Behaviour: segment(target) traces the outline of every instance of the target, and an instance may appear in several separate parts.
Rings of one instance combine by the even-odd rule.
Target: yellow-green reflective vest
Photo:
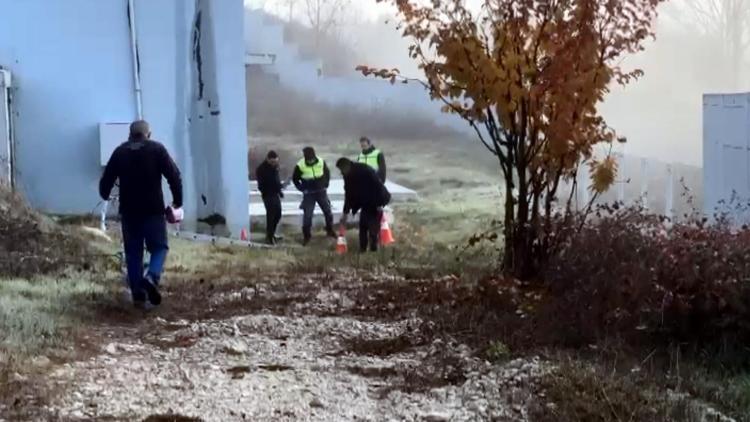
[[[324,176],[324,168],[325,164],[324,160],[319,158],[315,164],[311,165],[307,164],[304,158],[297,163],[297,167],[301,170],[301,180],[313,180],[321,178]]]
[[[368,154],[360,153],[357,160],[358,162],[366,164],[375,170],[379,170],[378,156],[382,153],[379,149],[374,149]]]

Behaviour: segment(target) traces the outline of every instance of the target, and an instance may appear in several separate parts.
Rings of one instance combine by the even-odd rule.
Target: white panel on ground
[[[282,201],[282,223],[296,225],[300,225],[303,213],[299,206],[302,199],[302,193],[296,190],[295,186],[289,186],[284,191],[284,198]],[[250,199],[249,214],[252,222],[265,223],[266,212],[260,194],[257,190],[257,183],[253,180],[250,184]],[[340,216],[343,210],[344,202],[344,185],[342,179],[332,179],[327,191],[331,204],[332,211],[335,216]],[[391,204],[417,200],[418,196],[417,192],[401,185],[389,181],[385,183],[392,196]],[[317,206],[314,211],[314,216],[322,216],[321,210]]]

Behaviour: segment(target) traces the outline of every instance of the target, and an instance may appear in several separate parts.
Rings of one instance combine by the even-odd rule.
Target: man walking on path
[[[131,124],[129,138],[113,152],[105,168],[99,187],[100,196],[107,201],[116,180],[119,180],[120,213],[122,221],[122,229],[128,276],[133,302],[136,307],[145,308],[147,299],[152,305],[160,305],[161,297],[158,287],[168,251],[166,212],[173,210],[179,210],[182,205],[182,184],[180,171],[163,145],[150,139],[151,133],[148,123],[144,121],[136,121]],[[162,176],[167,179],[172,195],[172,209],[166,209],[162,191]],[[144,241],[150,255],[148,271],[145,275],[143,267]]]
[[[271,245],[275,245],[277,240],[276,233],[277,228],[282,216],[282,211],[281,198],[283,198],[283,185],[281,182],[279,172],[279,159],[278,154],[274,151],[269,151],[265,160],[258,167],[256,171],[256,177],[258,189],[261,194],[266,211],[266,242]]]
[[[333,227],[333,216],[331,208],[331,204],[327,194],[327,190],[330,180],[330,172],[328,167],[324,160],[318,157],[312,147],[305,147],[303,150],[303,158],[297,163],[292,176],[292,180],[297,189],[303,193],[303,199],[300,207],[303,211],[303,244],[307,245],[311,238],[313,214],[316,203],[320,208],[324,215],[327,235],[331,237],[336,237]]]
[[[386,165],[384,155],[382,151],[373,146],[371,140],[366,137],[361,137],[360,142],[361,152],[357,158],[357,162],[368,165],[376,171],[381,182],[385,183],[386,179]]]
[[[345,201],[341,224],[346,223],[349,212],[353,215],[361,210],[359,221],[359,239],[361,252],[366,252],[369,244],[370,251],[376,252],[378,248],[381,221],[383,214],[383,207],[390,202],[391,196],[384,184],[378,176],[374,169],[364,163],[355,163],[346,158],[340,158],[336,164],[344,178]]]

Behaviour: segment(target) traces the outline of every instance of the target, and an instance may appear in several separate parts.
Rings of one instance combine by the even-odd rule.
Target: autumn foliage
[[[735,230],[723,222],[710,225],[702,218],[675,223],[667,233],[661,217],[644,214],[642,209],[605,206],[596,206],[593,220],[568,238],[559,252],[551,259],[545,271],[545,277],[554,299],[547,322],[554,326],[555,333],[569,345],[591,344],[616,335],[637,344],[641,341],[674,342],[700,346],[721,345],[723,349],[742,349],[750,339],[750,229]]]
[[[468,7],[465,0],[376,0],[396,6],[402,35],[411,40],[410,56],[419,63],[424,79],[412,79],[401,75],[397,69],[377,69],[366,66],[357,67],[363,74],[398,81],[424,83],[432,98],[444,104],[444,111],[457,114],[470,124],[485,147],[497,157],[505,183],[504,231],[505,249],[503,263],[507,271],[525,279],[535,276],[558,242],[552,229],[555,214],[561,209],[571,212],[571,196],[563,193],[566,182],[572,182],[581,165],[590,165],[594,192],[604,192],[616,178],[616,162],[597,153],[596,146],[607,147],[618,140],[615,131],[607,125],[597,109],[612,84],[627,84],[641,75],[640,70],[626,70],[620,67],[623,56],[641,51],[644,40],[653,35],[652,26],[660,0],[485,0],[479,8]]]

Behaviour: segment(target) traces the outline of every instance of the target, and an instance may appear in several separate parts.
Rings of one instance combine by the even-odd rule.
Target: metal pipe
[[[131,51],[133,62],[133,74],[136,102],[137,120],[143,120],[142,93],[141,86],[138,49],[137,44],[136,20],[134,0],[128,0],[128,14],[130,35]]]
[[[667,177],[665,197],[665,214],[670,220],[674,218],[674,193],[673,189],[674,181],[674,173],[672,165],[668,163],[667,168]]]
[[[100,229],[104,232],[108,231],[107,230],[107,217],[109,202],[108,200],[105,200],[102,205],[102,207],[100,217]]]
[[[649,208],[648,195],[649,173],[649,166],[647,158],[642,158],[641,163],[641,205],[643,209],[647,211]]]
[[[618,200],[621,204],[625,204],[625,189],[627,181],[626,165],[625,161],[625,155],[623,151],[617,155],[618,163],[618,173],[619,177],[618,188]]]
[[[4,91],[0,97],[5,104],[0,109],[5,111],[3,116],[0,116],[0,119],[5,119],[5,133],[3,134],[6,139],[7,145],[7,150],[6,148],[8,183],[12,190],[15,188],[14,171],[14,161],[13,134],[11,126],[12,122],[11,105],[12,103],[10,98],[11,94],[11,74],[6,70],[0,68],[0,88]]]

